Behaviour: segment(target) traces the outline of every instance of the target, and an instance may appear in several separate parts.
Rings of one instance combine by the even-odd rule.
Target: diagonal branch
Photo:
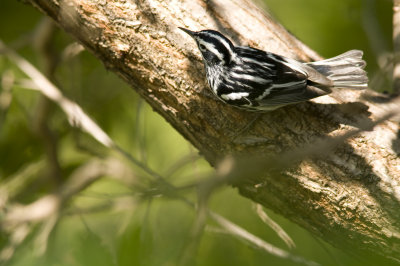
[[[204,72],[200,57],[193,43],[177,30],[177,25],[195,30],[210,28],[223,30],[238,42],[303,60],[318,59],[316,54],[292,36],[280,25],[270,17],[265,15],[250,0],[214,1],[186,0],[107,1],[73,0],[68,1],[42,0],[29,0],[31,4],[52,18],[62,28],[71,34],[109,68],[125,80],[161,115],[197,148],[213,166],[229,155],[248,157],[267,154],[274,157],[293,151],[327,137],[343,136],[348,132],[358,133],[343,139],[343,144],[328,145],[332,150],[324,152],[323,156],[314,155],[312,159],[298,160],[290,164],[288,169],[278,172],[263,168],[262,173],[249,172],[241,175],[235,184],[243,195],[285,216],[325,240],[342,249],[367,256],[374,253],[400,262],[400,174],[397,141],[399,129],[398,124],[391,115],[370,131],[356,130],[362,121],[370,121],[374,126],[376,121],[394,110],[396,103],[376,104],[366,100],[382,96],[371,91],[360,97],[362,92],[343,90],[332,96],[325,96],[309,102],[288,107],[264,114],[246,132],[239,132],[255,117],[249,113],[229,107],[216,100],[210,93],[204,81]]]

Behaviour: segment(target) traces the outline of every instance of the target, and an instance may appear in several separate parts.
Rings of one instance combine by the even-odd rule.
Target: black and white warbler
[[[359,50],[353,50],[329,59],[309,63],[305,63],[279,55],[249,47],[234,46],[230,40],[220,33],[213,30],[191,31],[184,28],[179,28],[195,39],[204,61],[208,83],[216,96],[223,101],[234,106],[255,111],[270,111],[286,105],[302,102],[317,97],[331,93],[333,88],[338,87],[342,88],[363,89],[367,87],[368,79],[366,73],[363,69],[366,64],[362,59],[363,52]]]

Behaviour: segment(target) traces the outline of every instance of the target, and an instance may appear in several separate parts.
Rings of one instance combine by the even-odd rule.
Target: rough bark
[[[217,100],[209,91],[204,79],[205,75],[199,53],[193,41],[176,28],[182,26],[194,30],[210,28],[219,30],[231,37],[236,43],[253,46],[302,60],[314,60],[320,57],[292,36],[280,25],[262,12],[250,0],[213,1],[189,0],[100,1],[78,0],[63,1],[49,0],[29,0],[30,3],[55,20],[59,26],[67,31],[103,62],[105,66],[126,80],[149,104],[198,149],[213,166],[228,154],[240,155],[259,154],[278,155],[309,146],[327,136],[332,137],[342,135],[368,121],[375,121],[387,110],[393,108],[394,104],[383,103],[387,98],[370,91],[365,92],[345,90],[309,102],[283,108],[263,115],[247,130],[240,132],[254,118],[254,114],[233,108]],[[324,150],[324,156],[306,159],[290,165],[290,169],[276,173],[264,168],[262,174],[243,174],[234,184],[243,195],[281,214],[337,247],[361,254],[373,253],[400,262],[400,192],[399,125],[395,120],[382,122],[371,131],[361,132],[331,150]]]

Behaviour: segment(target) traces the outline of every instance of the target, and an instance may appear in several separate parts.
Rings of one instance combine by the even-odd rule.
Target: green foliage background
[[[87,188],[72,200],[50,237],[47,253],[39,256],[33,242],[35,231],[18,249],[8,265],[175,265],[185,245],[196,215],[193,209],[178,200],[164,197],[140,198],[142,191],[125,185],[115,179],[106,177]],[[112,73],[108,72],[98,60],[86,51],[58,66],[55,73],[56,83],[67,97],[75,101],[122,147],[149,167],[176,185],[188,184],[206,173],[213,173],[213,169],[202,159],[193,159],[173,173],[169,174],[174,165],[184,158],[196,157],[197,151],[145,103],[139,98],[135,92]],[[388,78],[378,70],[378,57],[391,51],[391,0],[264,0],[267,7],[291,32],[324,57],[330,57],[351,49],[364,49],[370,76],[383,80],[373,89],[390,91]],[[33,128],[41,96],[38,92],[13,86],[11,104],[0,108],[0,182],[5,182],[37,163],[46,163],[44,143]],[[202,238],[196,258],[197,265],[296,265],[292,262],[277,258],[240,241],[228,234],[218,232],[216,224],[210,221]],[[51,104],[47,123],[57,138],[62,180],[68,179],[72,171],[92,158],[96,154],[109,157],[108,152],[87,135],[71,127],[62,111],[56,105]],[[40,13],[31,7],[20,2],[8,0],[0,0],[0,38],[40,69],[42,64],[36,50],[28,43],[20,42],[31,35],[42,18]],[[209,208],[223,215],[257,236],[283,249],[288,249],[271,229],[262,222],[255,212],[251,202],[239,195],[235,189],[225,186],[216,191],[210,199]],[[324,265],[362,265],[380,263],[352,256],[351,251],[345,253],[318,239],[281,216],[268,212],[271,217],[283,227],[294,240],[297,247],[291,252]],[[28,203],[56,189],[56,185],[46,170],[36,174],[31,185],[14,199],[18,202]],[[57,55],[74,40],[61,31],[56,31],[52,49]],[[127,199],[128,204],[119,208],[105,208],[95,212],[80,213],[81,210],[122,199]],[[10,61],[0,55],[0,76],[12,69],[17,79],[25,77]],[[0,236],[0,246],[4,248],[10,239],[3,232]],[[183,195],[195,202],[197,191],[188,191]],[[151,181],[139,184],[149,191],[152,187]],[[370,27],[371,23],[380,29],[375,33]],[[142,177],[140,170],[133,167],[136,174]],[[1,86],[0,95],[5,92]]]

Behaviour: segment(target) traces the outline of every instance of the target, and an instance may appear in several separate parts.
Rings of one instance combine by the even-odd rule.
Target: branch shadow
[[[368,162],[365,156],[358,155],[356,150],[343,139],[343,143],[332,147],[331,151],[337,154],[338,150],[342,150],[342,159],[355,165],[355,169],[362,169],[362,173],[348,173],[344,176],[349,177],[340,181],[343,182],[351,182],[356,181],[368,190],[371,196],[375,198],[387,215],[392,218],[397,227],[400,228],[400,216],[398,210],[400,207],[400,198],[396,198],[394,193],[395,187],[390,187],[387,191],[382,188],[382,182],[387,183],[389,180],[382,180],[380,176],[383,173],[376,173],[376,170],[371,165],[372,162]],[[360,130],[359,133],[373,130],[379,123],[371,119],[371,113],[368,109],[368,106],[361,102],[356,102],[340,104],[319,104],[311,102],[307,102],[308,108],[312,107],[319,109],[323,108],[327,110],[320,119],[335,119],[335,115],[339,114],[341,118],[341,123],[348,125]],[[319,154],[326,159],[331,160],[331,163],[335,164],[334,160],[330,159],[330,154],[325,150],[321,150],[315,154],[318,156],[312,156],[313,159],[319,160]],[[392,141],[393,151],[399,153],[400,139],[400,131],[398,131],[398,137]],[[380,122],[385,122],[388,118],[384,119]],[[329,137],[326,141],[332,141]],[[348,139],[355,136],[349,136]],[[387,177],[390,178],[397,178],[395,177]],[[338,165],[339,168],[343,168]],[[399,182],[400,180],[394,180]],[[323,132],[327,134],[328,132]],[[308,145],[313,145],[309,143]]]
[[[304,148],[283,144],[281,153],[265,160],[261,163],[270,162],[262,167],[264,173],[273,172],[272,176],[281,175],[286,171],[296,171],[304,160],[311,159],[319,173],[325,173],[327,163],[340,174],[332,174],[332,179],[337,182],[354,185],[355,183],[364,188],[375,201],[376,205],[372,204],[370,208],[376,213],[382,212],[382,217],[387,217],[389,221],[387,230],[394,230],[400,228],[400,198],[396,193],[397,185],[400,181],[397,176],[386,176],[381,172],[379,165],[374,167],[374,162],[368,161],[368,154],[357,154],[361,152],[345,141],[365,131],[372,131],[379,122],[371,120],[371,114],[364,103],[359,102],[340,104],[322,104],[311,102],[307,102],[282,108],[270,113],[265,114],[261,122],[273,121],[275,115],[285,123],[281,116],[297,117],[301,121],[302,109],[314,113],[314,118],[320,121],[327,121],[326,127],[321,127],[324,131],[317,134],[310,140],[303,136],[311,133],[309,132],[295,131],[291,136],[298,141],[304,139]],[[330,132],[339,128],[342,124],[349,125],[357,129],[354,134],[345,138],[327,137]],[[346,215],[357,212],[357,206],[348,209],[344,204],[343,209],[339,210],[344,219],[350,219]],[[399,155],[400,147],[400,129],[397,134],[398,138],[392,141],[393,150]],[[395,246],[400,244],[399,232],[393,231],[392,241]],[[253,183],[254,187],[263,182],[262,178],[257,180]],[[332,123],[337,115],[341,118],[340,123]],[[306,123],[312,123],[312,119],[307,119]],[[312,125],[307,129],[313,132]],[[286,128],[291,126],[286,123]],[[388,120],[384,118],[381,122]],[[367,241],[371,239],[360,239]]]

